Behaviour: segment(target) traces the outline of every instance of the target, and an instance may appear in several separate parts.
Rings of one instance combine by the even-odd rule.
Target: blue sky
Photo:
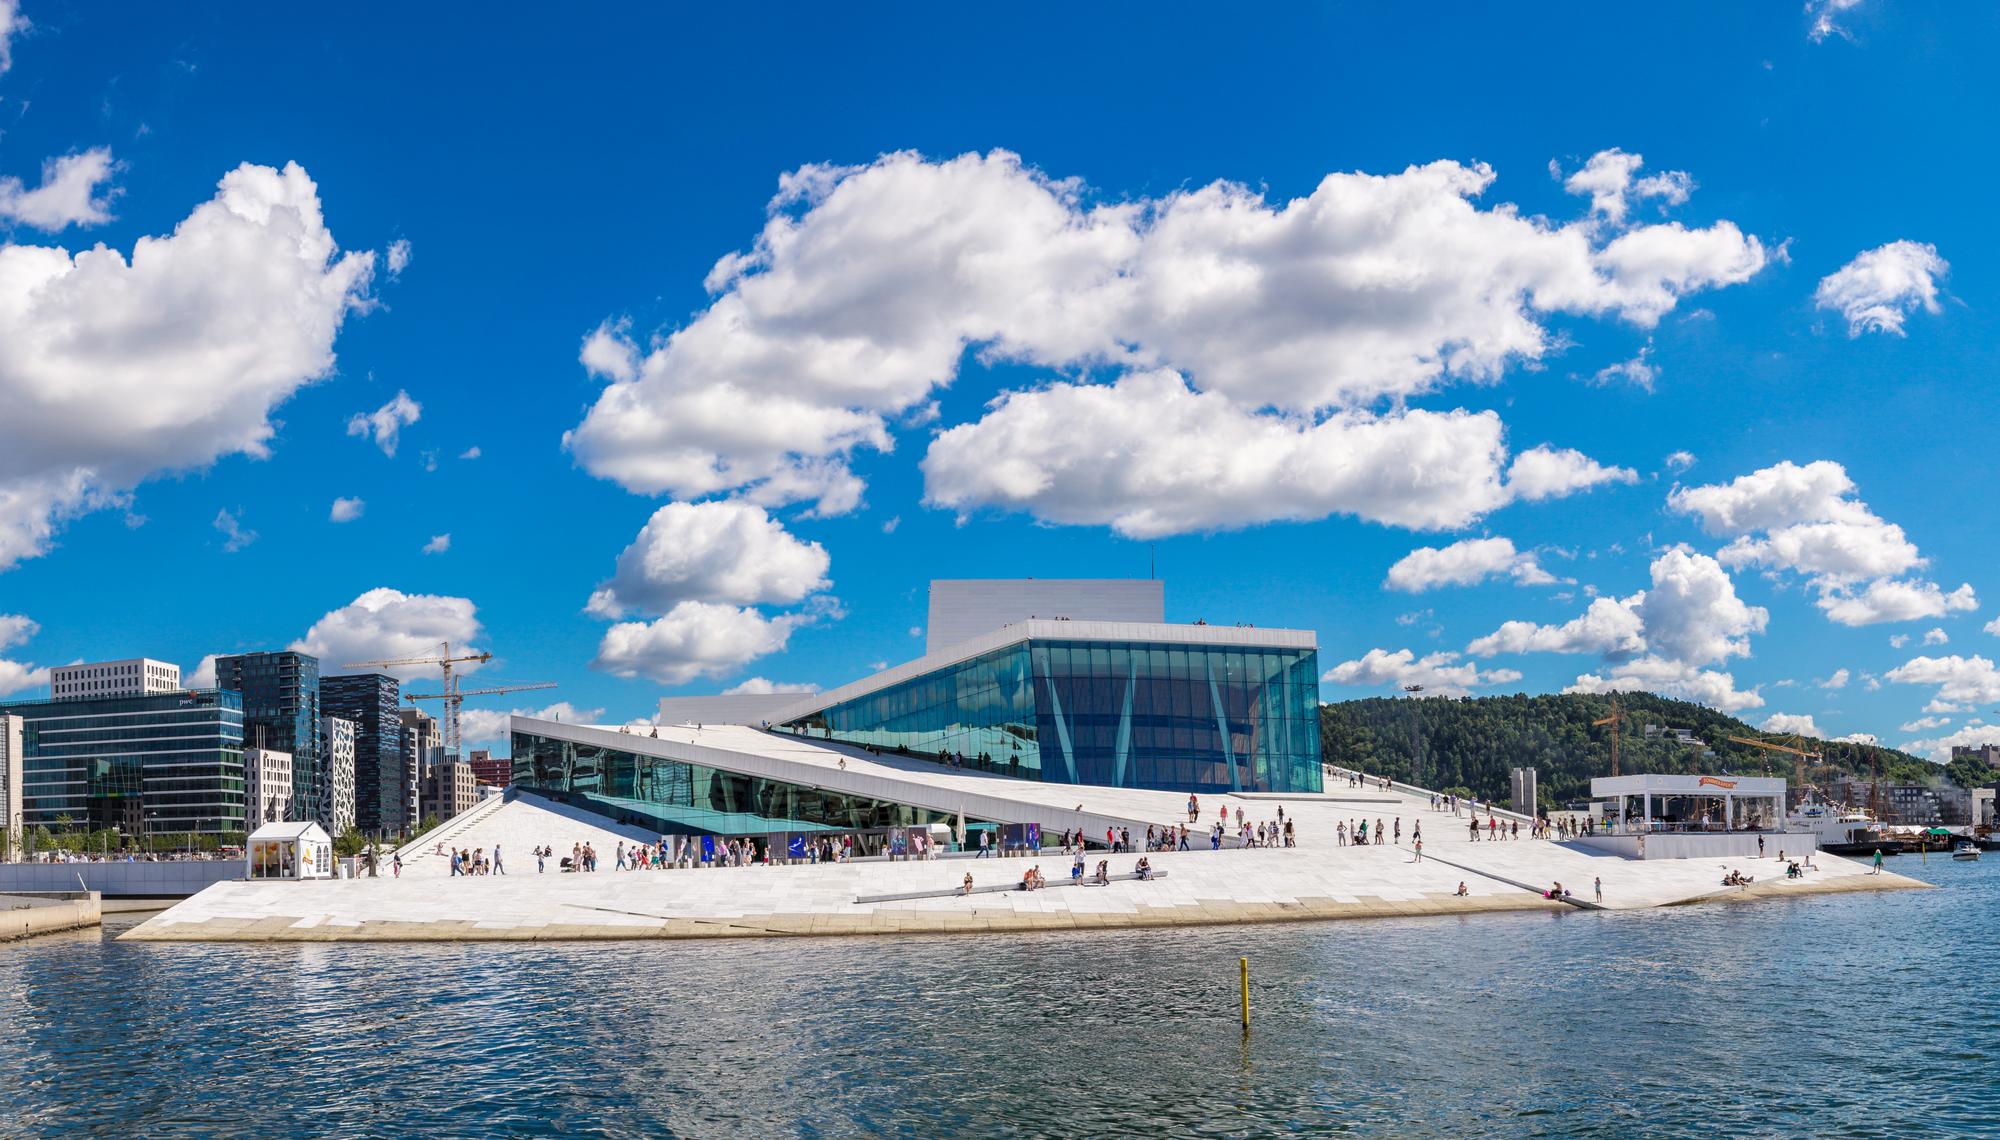
[[[1144,575],[1155,557],[1172,618],[1316,628],[1328,696],[1643,687],[1701,699],[1759,722],[1935,749],[1980,739],[2000,696],[1984,458],[1996,301],[1990,197],[1998,15],[1976,5],[1734,3],[1647,8],[1461,6],[1413,19],[1405,6],[1064,6],[995,15],[918,6],[836,10],[120,7],[0,0],[0,548],[0,691],[34,691],[49,664],[144,654],[195,665],[207,654],[302,644],[334,663],[452,637],[498,653],[485,678],[559,681],[560,689],[487,706],[648,715],[662,692],[842,681],[918,653],[929,577]]]

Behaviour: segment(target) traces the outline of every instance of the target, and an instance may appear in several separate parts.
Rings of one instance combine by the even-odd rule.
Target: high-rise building
[[[415,787],[415,776],[402,745],[403,729],[399,715],[400,685],[396,677],[374,673],[322,677],[321,682],[321,712],[355,724],[354,828],[367,835],[404,834],[417,822],[408,816],[410,800],[406,790]]]
[[[323,717],[321,734],[326,759],[322,765],[323,781],[320,799],[322,814],[317,821],[335,838],[355,829],[356,727],[355,722],[336,716]]]
[[[0,842],[0,861],[12,861],[18,858],[21,848],[22,810],[22,767],[24,720],[20,716],[0,714],[0,827],[5,829],[4,842]]]
[[[23,720],[21,755],[23,826],[116,828],[131,836],[192,832],[219,836],[244,831],[246,810],[243,762],[243,710],[239,693],[212,689],[159,694],[0,703],[0,715],[14,714]]]
[[[217,687],[242,693],[247,745],[285,752],[293,756],[294,820],[317,820],[322,776],[320,663],[316,657],[291,650],[219,656],[215,663]]]
[[[489,749],[476,749],[469,752],[466,758],[478,785],[504,788],[512,783],[511,760],[505,757],[495,758]]]
[[[179,665],[146,658],[140,658],[53,667],[50,672],[52,698],[98,697],[173,692],[181,689]]]
[[[254,831],[266,824],[291,821],[296,800],[293,756],[280,750],[251,747],[243,751],[246,809],[245,830]]]

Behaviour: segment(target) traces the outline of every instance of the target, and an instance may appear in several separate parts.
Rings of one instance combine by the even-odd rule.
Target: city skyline
[[[0,0],[0,483],[0,697],[46,696],[50,666],[141,657],[177,664],[191,686],[214,655],[293,649],[341,664],[421,654],[442,640],[499,654],[474,679],[557,680],[548,702],[468,707],[467,747],[495,744],[509,708],[610,722],[648,718],[662,694],[837,684],[922,654],[931,578],[1162,577],[1168,618],[1315,630],[1326,701],[1423,687],[1439,695],[1641,688],[1699,701],[1775,730],[1874,737],[1936,757],[1983,742],[2000,693],[2000,595],[1965,507],[1984,490],[1963,444],[1984,423],[1995,284],[1979,124],[1993,112],[1994,13],[1848,1],[1649,13],[1557,8],[1542,26],[1474,8],[1416,30],[1384,12],[1273,8],[1254,21],[1196,9],[1079,12],[1049,30],[795,14],[775,40],[748,13],[528,14],[409,12],[394,36],[364,13],[118,11]],[[715,45],[758,44],[747,64]]]

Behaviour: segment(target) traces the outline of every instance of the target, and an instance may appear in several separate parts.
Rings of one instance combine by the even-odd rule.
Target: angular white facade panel
[[[1164,622],[1164,582],[1154,579],[989,579],[985,580],[934,580],[930,583],[926,654],[932,653],[1016,622],[1033,618],[1158,624]]]

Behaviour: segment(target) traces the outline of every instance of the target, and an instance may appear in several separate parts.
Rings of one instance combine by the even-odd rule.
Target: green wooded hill
[[[1588,779],[1609,774],[1610,727],[1592,727],[1591,722],[1611,715],[1609,695],[1557,694],[1451,698],[1371,698],[1323,705],[1320,720],[1325,761],[1441,790],[1463,789],[1479,797],[1506,800],[1510,767],[1536,767],[1540,800],[1545,809],[1588,797]],[[1697,704],[1637,692],[1618,695],[1626,715],[1621,740],[1621,771],[1796,776],[1793,757],[1727,741],[1731,735],[1791,744],[1790,737],[1758,731],[1742,721]],[[1918,782],[1936,778],[1943,769],[1927,760],[1887,747],[1822,741],[1807,746],[1824,754],[1826,767],[1866,778],[1878,754],[1885,779]],[[1690,730],[1716,753],[1706,758],[1698,748],[1668,740],[1643,738],[1644,724]],[[1815,781],[1827,778],[1817,762],[1812,770]]]

